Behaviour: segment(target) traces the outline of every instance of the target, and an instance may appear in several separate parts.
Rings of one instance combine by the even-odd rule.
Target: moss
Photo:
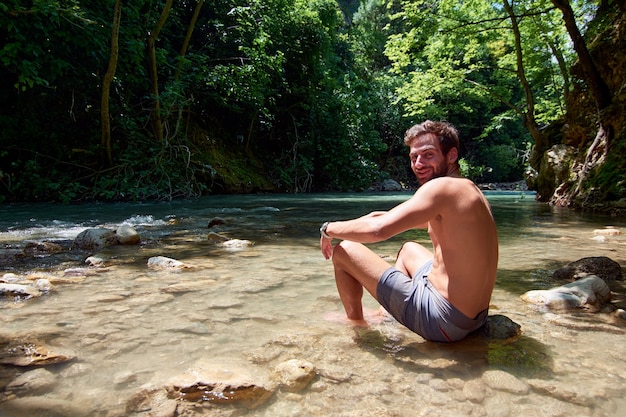
[[[523,336],[512,344],[488,343],[487,360],[490,366],[504,370],[520,377],[544,377],[550,375],[552,371],[553,363],[546,346],[531,338]]]
[[[216,145],[204,151],[203,159],[211,166],[215,173],[215,181],[212,192],[235,193],[266,192],[274,192],[275,188],[266,174],[262,163],[256,158],[242,151],[235,150],[222,146]]]

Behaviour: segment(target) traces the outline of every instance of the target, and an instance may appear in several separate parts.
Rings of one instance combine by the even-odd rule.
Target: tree
[[[103,78],[102,88],[101,111],[102,133],[102,138],[101,143],[107,164],[112,165],[111,142],[111,134],[109,104],[110,87],[115,75],[119,51],[119,32],[121,17],[121,0],[116,0],[114,10],[114,14],[112,26],[111,45],[111,50],[108,68]]]

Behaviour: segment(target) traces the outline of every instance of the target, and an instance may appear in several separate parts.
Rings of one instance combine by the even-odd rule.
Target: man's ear
[[[455,147],[454,147],[450,149],[447,154],[447,160],[449,164],[455,163],[458,159],[458,149]]]

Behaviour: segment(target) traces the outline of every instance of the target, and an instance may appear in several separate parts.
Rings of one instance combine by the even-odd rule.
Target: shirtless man
[[[356,325],[367,325],[362,308],[363,287],[392,315],[401,323],[427,340],[442,342],[459,341],[485,323],[492,291],[495,283],[498,258],[498,241],[496,227],[489,204],[480,190],[469,180],[461,177],[458,162],[459,139],[457,130],[447,123],[427,121],[408,129],[404,140],[410,149],[411,166],[421,186],[410,199],[385,212],[373,212],[362,217],[347,221],[325,222],[321,228],[321,251],[326,259],[332,258],[338,291],[349,321]],[[427,227],[432,242],[433,252],[415,242],[404,242],[393,267],[363,244],[382,241],[410,229]],[[343,240],[333,247],[332,242],[334,238]]]

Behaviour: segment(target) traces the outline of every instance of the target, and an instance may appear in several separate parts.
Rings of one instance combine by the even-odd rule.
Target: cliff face
[[[567,100],[567,111],[564,120],[549,127],[546,132],[554,146],[544,153],[540,166],[536,168],[539,175],[528,184],[538,192],[538,199],[555,205],[576,207],[582,209],[598,209],[608,211],[626,211],[626,6],[620,1],[614,1],[611,6],[599,13],[594,23],[603,29],[592,38],[586,39],[591,54],[596,65],[612,94],[612,103],[600,112],[584,81],[580,64],[575,64],[571,71],[576,83]]]

